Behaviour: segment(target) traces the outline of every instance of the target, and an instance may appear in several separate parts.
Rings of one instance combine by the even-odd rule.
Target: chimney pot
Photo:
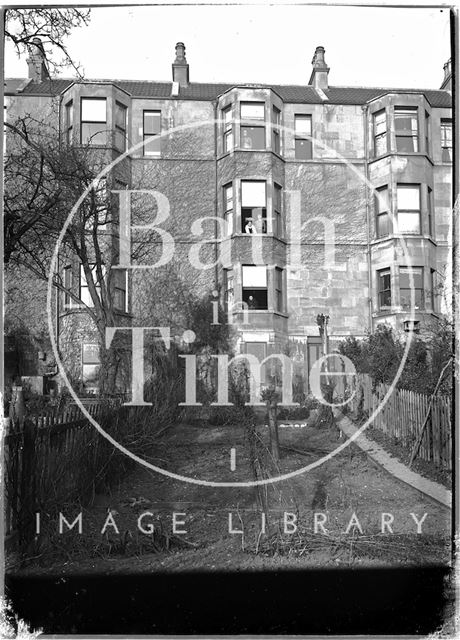
[[[185,52],[185,46],[183,42],[178,42],[175,47],[175,51],[176,55],[175,59],[172,65],[172,70],[173,82],[177,82],[181,88],[183,87],[187,87],[189,83],[189,66],[186,59]]]
[[[328,78],[329,68],[326,63],[324,55],[326,49],[322,46],[317,46],[312,61],[313,68],[309,83],[309,84],[314,86],[314,88],[323,90],[328,89]]]
[[[45,52],[40,38],[34,37],[28,47],[29,57],[27,58],[28,70],[28,77],[35,82],[40,82],[50,77],[46,62]]]

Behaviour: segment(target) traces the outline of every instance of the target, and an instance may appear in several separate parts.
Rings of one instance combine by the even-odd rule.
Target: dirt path
[[[267,535],[261,534],[261,514],[253,487],[200,486],[167,477],[140,466],[109,496],[98,496],[94,504],[83,512],[83,533],[69,532],[54,538],[53,554],[46,553],[26,571],[45,573],[99,572],[108,573],[150,572],[184,570],[236,570],[315,566],[447,563],[449,555],[450,515],[447,510],[408,486],[391,477],[353,444],[339,454],[318,467],[283,481],[270,484],[267,489],[269,533],[283,532],[285,517],[298,526],[297,532],[290,537],[295,525],[288,526],[288,534],[281,536],[282,544],[274,554]],[[175,473],[193,478],[220,481],[249,481],[252,477],[243,428],[176,425],[150,455],[150,460]],[[300,469],[334,450],[338,446],[337,429],[293,428],[279,429],[282,452],[279,471],[286,473]],[[353,527],[346,533],[347,540],[367,540],[366,546],[339,544],[354,513],[363,532]],[[314,512],[325,513],[327,535],[314,531]],[[391,530],[381,534],[382,513],[392,514]],[[154,524],[154,533],[148,536],[139,531],[138,520],[140,514],[144,528]],[[236,470],[231,470],[231,448],[235,448]],[[103,536],[101,532],[110,511],[112,520]],[[419,536],[414,516],[420,520],[425,515]],[[268,439],[264,425],[259,428],[262,439]],[[302,553],[297,552],[302,540],[306,543]],[[77,514],[69,511],[66,515],[68,521]],[[176,517],[176,535],[172,528]]]

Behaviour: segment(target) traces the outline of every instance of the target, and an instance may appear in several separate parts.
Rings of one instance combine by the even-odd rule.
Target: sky
[[[445,8],[412,8],[263,5],[231,6],[160,6],[93,8],[90,25],[73,32],[67,43],[72,56],[80,62],[88,79],[129,79],[170,81],[176,41],[185,42],[191,82],[245,82],[283,84],[308,84],[311,72],[311,62],[316,45],[323,45],[326,50],[326,62],[330,68],[329,83],[333,86],[370,86],[438,89],[443,79],[443,65],[450,56],[449,10]],[[25,58],[19,59],[8,45],[5,54],[5,76],[10,77],[25,77],[27,73]],[[66,71],[63,76],[70,77],[73,73]]]

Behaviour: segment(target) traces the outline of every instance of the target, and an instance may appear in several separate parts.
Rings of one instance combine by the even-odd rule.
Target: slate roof
[[[313,87],[308,85],[264,85],[244,83],[192,83],[187,87],[180,90],[179,99],[199,100],[210,101],[235,86],[244,87],[250,87],[272,88],[287,103],[321,104],[323,101]],[[424,94],[432,107],[451,107],[452,99],[450,93],[444,90],[411,89],[399,88],[336,87],[332,86],[324,92],[328,96],[330,104],[362,105],[379,96],[389,93],[399,93]],[[134,97],[143,98],[171,98],[172,82],[129,81],[125,80],[94,80],[90,82],[113,83]],[[39,83],[31,82],[21,91],[21,95],[58,95],[71,85],[74,80],[66,79],[51,79]],[[11,93],[15,93],[17,89],[16,83],[20,79],[13,79],[11,86]]]

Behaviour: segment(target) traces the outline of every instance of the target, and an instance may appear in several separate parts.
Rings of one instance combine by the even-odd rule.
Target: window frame
[[[427,156],[430,156],[430,151],[431,129],[431,120],[430,115],[425,109],[425,123],[424,121],[425,127],[425,152]]]
[[[397,183],[396,187],[397,191],[397,218],[398,230],[399,234],[404,235],[414,235],[421,236],[423,227],[422,225],[421,208],[421,184],[413,184]],[[399,191],[406,189],[418,189],[418,209],[400,209],[399,199]],[[400,219],[401,214],[407,214],[412,215],[417,214],[418,218],[418,231],[402,231],[400,227]]]
[[[224,305],[226,309],[227,313],[229,313],[233,307],[235,302],[234,292],[235,276],[233,268],[223,268],[224,276],[224,285],[223,289]]]
[[[64,309],[68,309],[72,308],[72,297],[68,291],[71,291],[73,286],[73,269],[72,264],[67,264],[63,269],[63,286],[67,290],[63,292],[63,303]]]
[[[234,150],[235,146],[234,130],[233,113],[233,105],[231,104],[221,110],[222,124],[222,137],[223,153],[229,153]],[[226,115],[229,114],[229,118],[227,120]],[[229,146],[229,140],[231,141]]]
[[[115,101],[114,123],[115,137],[115,147],[122,151],[122,152],[126,151],[127,145],[127,133],[128,111],[128,107],[119,101]],[[120,110],[123,115],[124,127],[120,126],[117,121],[118,110]],[[117,142],[118,134],[119,134],[121,140],[123,140],[123,144],[118,148]]]
[[[266,151],[266,104],[262,101],[239,101],[240,125],[240,137],[239,148],[243,150],[258,151]],[[249,129],[261,130],[262,132],[261,146],[254,146],[251,140],[251,146],[244,146],[243,141],[244,137],[243,132]],[[263,117],[245,116],[243,114],[243,106],[255,105],[263,106]]]
[[[257,311],[268,311],[268,286],[269,282],[268,273],[268,267],[264,265],[244,264],[241,268],[241,280],[242,302],[247,304],[248,311],[254,310]],[[245,268],[254,268],[265,269],[265,286],[245,286],[244,282]],[[260,303],[262,306],[251,307],[250,304],[246,298],[254,297],[253,294],[257,292],[265,293],[265,301]]]
[[[283,190],[282,186],[277,183],[273,183],[273,192],[272,205],[273,209],[272,222],[272,231],[274,236],[278,238],[284,238],[283,210]]]
[[[313,121],[312,114],[298,113],[294,115],[294,155],[296,160],[304,161],[313,159],[313,143],[312,139],[313,125]],[[297,123],[303,120],[309,122],[310,133],[308,134],[298,130]],[[298,153],[298,144],[299,142],[307,143],[307,157],[301,157]]]
[[[246,224],[249,219],[254,220],[255,215],[254,212],[257,209],[261,209],[261,214],[260,218],[262,231],[259,231],[253,221],[253,224],[255,231],[254,235],[267,235],[268,230],[267,223],[267,180],[240,180],[240,211],[241,233],[245,235],[252,235],[251,232],[246,231]],[[259,183],[264,185],[265,201],[265,206],[244,205],[243,200],[243,185],[249,183]],[[249,209],[250,211],[248,216]]]
[[[143,143],[142,150],[143,156],[148,157],[161,157],[161,109],[144,109],[142,113],[143,114],[142,127],[142,135]],[[146,125],[146,115],[153,114],[158,117],[159,123],[158,132],[150,133],[145,133]],[[158,142],[160,147],[158,150],[152,150],[152,141],[154,142],[156,138],[159,138]],[[151,150],[146,149],[150,145]]]
[[[82,381],[84,385],[87,383],[87,379],[85,375],[85,367],[96,367],[97,375],[96,374],[97,380],[99,379],[100,367],[101,366],[99,350],[101,345],[91,342],[82,342],[81,347],[81,357],[82,377]],[[91,358],[91,362],[85,362],[85,347],[96,347],[98,351],[97,361],[94,361],[94,357]],[[100,384],[96,384],[96,388],[98,388]],[[89,378],[91,383],[92,378]]]
[[[275,312],[284,313],[285,309],[283,293],[283,268],[276,266],[274,270],[274,292]]]
[[[234,191],[233,182],[225,184],[222,188],[223,192],[223,217],[226,224],[225,227],[225,237],[231,237],[234,233],[234,224],[235,220],[234,209]],[[231,198],[228,198],[227,195],[230,190],[231,194]],[[228,207],[229,200],[232,206]]]
[[[389,185],[385,185],[375,189],[376,192],[375,197],[375,235],[377,239],[388,238],[392,233],[392,228],[390,212],[391,211]],[[379,219],[385,217],[388,231],[385,233],[380,233],[380,224]],[[386,200],[386,209],[380,209],[380,196],[383,192],[387,195],[381,199]]]
[[[272,109],[272,118],[273,122],[272,127],[272,151],[277,154],[281,156],[281,110],[273,104]]]
[[[430,268],[430,293],[431,309],[433,313],[437,313],[437,309],[436,288],[436,270],[432,268]]]
[[[65,131],[66,143],[69,147],[72,143],[73,138],[74,120],[74,114],[73,99],[65,104]]]
[[[441,162],[452,162],[453,158],[452,151],[453,153],[453,126],[452,119],[448,118],[441,118],[440,125],[441,153]]]
[[[434,210],[433,203],[433,190],[427,185],[427,213],[428,225],[427,223],[429,237],[434,238],[434,221],[433,214]]]
[[[388,266],[387,268],[377,270],[377,291],[378,307],[379,311],[387,311],[392,309],[392,301],[391,270]],[[381,285],[385,277],[388,277],[388,287],[382,287]],[[381,301],[384,300],[386,295],[389,295],[389,304],[385,304]]]
[[[409,267],[402,264],[399,268],[399,306],[405,311],[424,311],[426,306],[425,303],[424,276],[424,268],[417,266]],[[414,290],[415,302],[417,305],[417,291],[420,291],[420,307],[415,306],[413,310],[411,308],[410,302],[411,292],[410,281],[408,287],[401,287],[401,276],[405,271],[410,272],[418,271],[421,278],[421,286],[416,288],[414,280]],[[403,299],[407,297],[409,298],[409,304],[403,303]],[[408,296],[403,296],[402,293],[404,290],[409,292]]]
[[[394,130],[395,136],[396,152],[404,154],[411,153],[420,153],[420,133],[419,112],[419,108],[416,106],[394,106]],[[398,119],[404,118],[403,113],[407,113],[406,118],[409,117],[409,114],[415,115],[416,131],[412,130],[398,129],[396,125]],[[404,149],[402,150],[398,148],[398,139],[407,139],[410,138],[413,142],[413,149],[409,151]],[[401,118],[397,117],[401,115]],[[412,118],[410,122],[413,122]]]
[[[107,146],[107,97],[101,97],[81,96],[80,99],[80,144],[87,144],[91,146]],[[83,120],[83,105],[85,101],[88,102],[92,101],[93,102],[99,101],[100,102],[104,101],[105,105],[105,120]],[[98,131],[91,135],[85,143],[83,140],[83,129],[85,124],[95,124],[106,125],[101,131]],[[105,143],[101,144],[96,142],[92,142],[91,139],[102,133],[105,134]]]
[[[84,267],[83,263],[80,263],[79,280],[79,299],[86,307],[90,308],[94,308],[93,300],[89,291],[89,287],[84,273]],[[87,290],[88,294],[88,303],[84,302],[83,290]],[[97,282],[95,285],[96,291],[100,298],[100,283]],[[97,263],[89,263],[89,266],[93,272],[97,266]],[[105,278],[105,268],[103,264],[102,266],[103,278]],[[85,282],[85,284],[82,283]]]
[[[373,143],[374,157],[379,157],[388,153],[388,129],[387,110],[384,108],[372,114],[372,129]],[[377,118],[383,115],[383,121],[385,126],[384,131],[377,133]],[[378,151],[378,146],[377,142],[381,139],[385,140],[384,141],[384,151]]]

